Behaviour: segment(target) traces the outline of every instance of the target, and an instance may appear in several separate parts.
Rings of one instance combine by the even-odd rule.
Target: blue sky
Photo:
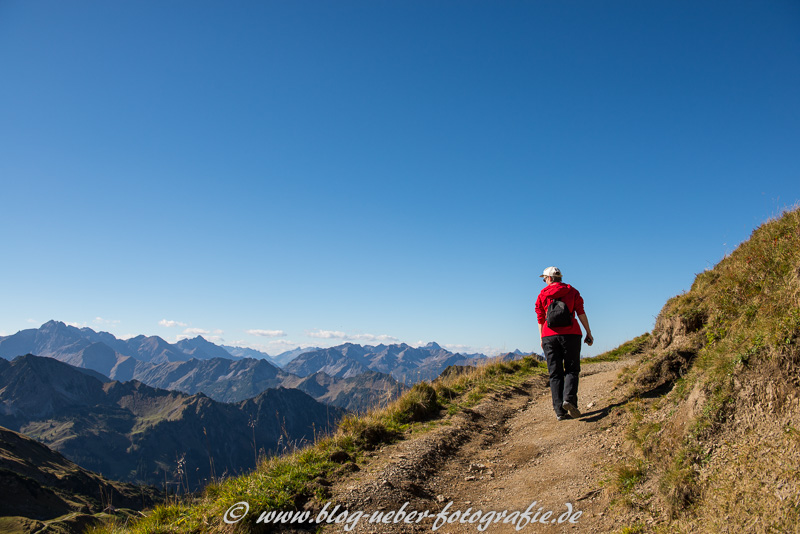
[[[556,264],[583,295],[596,343],[583,354],[598,354],[650,329],[665,300],[689,288],[695,274],[713,266],[765,220],[800,201],[800,5],[794,1],[305,2],[5,1],[0,1],[0,240],[0,335],[56,319],[125,335],[194,336],[259,348],[273,354],[298,346],[429,340],[464,351],[540,350],[533,306],[543,268]]]

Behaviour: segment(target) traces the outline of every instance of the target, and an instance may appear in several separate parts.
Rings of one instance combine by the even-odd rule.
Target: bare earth
[[[334,513],[344,522],[343,511],[364,513],[356,524],[330,524],[326,531],[345,532],[345,525],[353,528],[348,532],[433,532],[461,533],[492,532],[611,532],[619,528],[609,516],[601,482],[607,475],[601,466],[617,457],[623,434],[622,415],[616,407],[613,388],[624,362],[583,364],[579,389],[579,404],[584,416],[577,420],[558,422],[555,416],[546,379],[540,376],[519,388],[489,396],[473,409],[453,416],[450,423],[435,430],[377,451],[360,470],[333,487],[333,501],[341,507]],[[535,523],[522,519],[514,523],[502,523],[513,511],[523,512],[528,508]],[[488,523],[488,518],[496,519],[503,510],[507,515],[498,522]],[[452,523],[436,517],[443,509]],[[383,513],[383,522],[377,523],[376,511]],[[474,523],[460,523],[461,515]],[[406,515],[398,518],[397,513],[401,508]],[[430,517],[418,519],[425,510]],[[491,510],[497,514],[486,517]]]

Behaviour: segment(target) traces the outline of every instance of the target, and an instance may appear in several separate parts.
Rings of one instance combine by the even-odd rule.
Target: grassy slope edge
[[[209,485],[199,497],[172,500],[151,510],[145,517],[133,522],[112,521],[94,529],[93,533],[176,533],[252,531],[256,525],[245,520],[236,525],[227,525],[222,521],[226,511],[240,501],[248,502],[251,510],[263,512],[307,509],[316,505],[321,508],[328,497],[328,481],[356,469],[357,463],[363,460],[363,452],[428,430],[437,424],[445,423],[448,415],[475,404],[486,394],[520,384],[532,375],[546,372],[545,366],[531,356],[514,361],[494,363],[472,369],[460,369],[431,383],[423,382],[416,385],[391,404],[362,416],[350,416],[344,419],[334,435],[319,439],[314,445],[277,457],[266,459],[251,473]],[[253,522],[259,515],[250,513],[247,518]]]
[[[618,512],[629,524],[622,532],[799,532],[800,524],[800,344],[800,209],[795,208],[755,229],[751,237],[715,267],[698,275],[690,291],[669,300],[659,315],[645,351],[623,375],[622,387],[626,392],[628,455],[610,468],[609,485]]]

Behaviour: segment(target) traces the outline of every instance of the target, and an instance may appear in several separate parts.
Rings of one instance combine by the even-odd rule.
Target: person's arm
[[[582,325],[586,333],[585,341],[590,347],[593,343],[593,338],[586,314],[582,314],[578,316],[578,318]],[[541,324],[540,326],[540,332],[541,330]]]
[[[542,346],[543,348],[543,340],[542,336],[543,330],[543,323],[539,323],[538,325],[540,337],[540,343]]]
[[[546,317],[544,309],[544,304],[540,293],[540,295],[537,298],[535,305],[535,309],[537,317],[537,320],[540,337],[540,345],[542,340],[543,326]]]

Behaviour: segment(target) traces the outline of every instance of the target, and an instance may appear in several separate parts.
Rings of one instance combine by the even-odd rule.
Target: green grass
[[[647,532],[645,525],[638,522],[637,524],[630,526],[623,527],[619,532],[619,534],[643,534]]]
[[[347,465],[363,460],[365,452],[448,423],[447,416],[475,404],[488,393],[519,385],[534,374],[545,374],[545,366],[530,356],[516,361],[490,364],[432,383],[418,383],[391,404],[362,416],[348,416],[341,422],[336,434],[319,440],[313,445],[283,456],[266,459],[251,473],[217,482],[206,487],[202,495],[192,500],[173,500],[149,511],[145,517],[133,522],[109,522],[92,530],[95,534],[124,533],[146,534],[211,532],[226,531],[222,518],[227,510],[241,501],[249,502],[251,512],[238,528],[246,531],[254,529],[254,522],[260,513],[275,510],[297,510],[309,501],[325,502],[328,497],[327,481],[349,472]]]
[[[624,357],[639,354],[641,353],[650,341],[650,333],[646,333],[624,343],[616,348],[596,356],[582,359],[580,363],[594,363],[618,361]]]
[[[646,472],[643,461],[639,460],[633,460],[618,464],[613,470],[613,475],[611,479],[611,484],[616,491],[621,494],[627,494],[632,492],[637,484],[641,482],[644,477]]]

